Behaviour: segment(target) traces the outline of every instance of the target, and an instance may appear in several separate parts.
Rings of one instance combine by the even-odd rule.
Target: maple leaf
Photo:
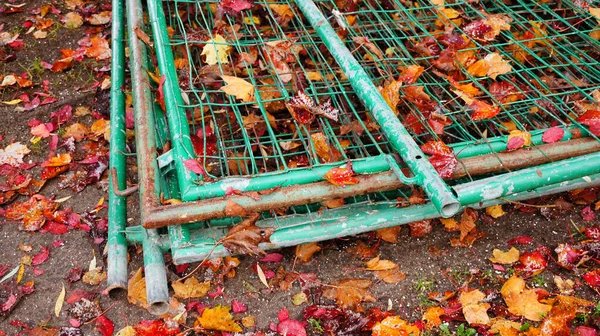
[[[19,230],[30,231],[37,231],[45,224],[48,217],[52,218],[54,211],[58,210],[59,204],[51,200],[42,195],[37,194],[32,196],[28,201],[15,203],[6,209],[5,218],[15,220],[22,220],[22,222],[19,226]]]
[[[496,79],[497,76],[502,75],[508,73],[512,71],[512,67],[509,62],[504,60],[500,54],[496,52],[487,55],[482,59],[474,63],[467,68],[467,72],[474,76],[479,77],[484,76],[488,76],[493,79]]]
[[[203,310],[202,316],[198,318],[197,322],[205,329],[211,330],[215,330],[229,332],[241,332],[242,328],[234,322],[233,317],[230,312],[230,308],[226,306],[218,305],[214,308],[207,308]]]
[[[508,307],[509,312],[518,316],[522,316],[532,321],[542,321],[544,316],[548,314],[552,306],[551,305],[543,304],[538,301],[538,296],[535,290],[527,289],[525,287],[525,281],[521,278],[515,275],[514,275],[506,281],[501,289],[501,293]]]
[[[439,141],[430,141],[421,146],[421,150],[426,154],[432,155],[429,158],[430,163],[432,164],[438,173],[443,178],[450,178],[455,168],[458,163],[458,161],[454,155],[452,149],[450,148],[443,142],[438,140]]]
[[[420,329],[413,324],[408,323],[404,320],[397,316],[389,316],[379,322],[372,327],[372,336],[403,336],[412,335],[416,336],[420,335]]]
[[[529,132],[517,130],[514,130],[509,133],[507,141],[507,150],[513,150],[518,149],[522,147],[531,146],[531,135]]]
[[[220,90],[241,100],[245,102],[254,102],[254,86],[250,83],[238,77],[225,75],[220,76],[228,85],[221,86]]]
[[[253,214],[230,229],[226,236],[220,240],[221,244],[231,253],[237,253],[242,254],[247,253],[251,253],[259,255],[264,255],[265,253],[259,246],[260,243],[265,243],[269,242],[269,238],[276,228],[266,228],[258,227],[254,224],[260,219],[260,214]]]
[[[487,310],[491,307],[489,303],[481,302],[485,297],[484,293],[477,289],[466,292],[461,292],[459,299],[462,306],[462,310],[465,318],[469,324],[478,324],[487,325],[490,323],[490,319],[487,314]]]
[[[312,243],[300,244],[302,245],[297,245],[295,249],[295,254],[296,258],[297,258],[303,262],[307,262],[311,259],[314,254],[315,253],[321,250],[321,247],[315,242],[310,242]]]
[[[486,214],[490,216],[495,219],[496,219],[505,215],[506,213],[503,209],[501,204],[497,204],[499,205],[490,206],[486,208]]]
[[[165,336],[174,336],[180,334],[180,328],[174,320],[168,320],[164,321],[158,320],[142,320],[133,327],[133,334],[130,336],[154,336],[158,335]],[[122,336],[128,336],[127,334]]]
[[[232,47],[228,45],[226,40],[220,35],[216,34],[213,39],[208,40],[202,50],[201,55],[206,56],[205,61],[208,65],[214,65],[218,63],[225,64],[230,63],[228,58],[231,48]]]
[[[337,186],[342,186],[356,184],[359,182],[354,176],[357,174],[353,171],[351,162],[349,162],[345,165],[340,167],[335,167],[330,170],[324,175],[324,179],[333,184]]]
[[[7,164],[12,166],[17,167],[23,162],[23,157],[31,152],[28,147],[18,142],[16,142],[7,146],[3,149],[0,148],[0,165]]]
[[[90,42],[91,46],[86,49],[85,55],[90,58],[94,58],[97,60],[102,60],[111,58],[111,50],[107,40],[103,38],[99,37],[91,37]]]
[[[403,83],[399,81],[392,79],[389,83],[379,88],[379,92],[395,114],[397,114],[397,106],[400,100],[400,89]]]
[[[81,15],[75,12],[69,12],[63,17],[63,21],[66,28],[72,29],[76,29],[80,27],[83,23],[83,19]]]
[[[311,138],[314,149],[317,155],[323,163],[339,161],[341,154],[336,148],[329,146],[326,136],[321,132],[311,134]]]
[[[221,0],[219,4],[223,9],[228,10],[239,13],[239,12],[252,8],[253,5],[251,1],[245,0]]]
[[[427,330],[430,330],[441,325],[442,321],[440,317],[442,315],[446,312],[443,308],[433,306],[435,307],[429,307],[422,317],[422,320],[425,321],[425,326]]]
[[[475,39],[485,41],[491,41],[495,39],[499,34],[501,30],[510,30],[510,24],[512,21],[512,19],[506,15],[502,14],[494,14],[488,15],[485,19],[477,20],[472,22],[463,28],[463,30],[466,34]]]
[[[130,303],[134,304],[146,309],[148,307],[147,300],[146,284],[145,279],[143,276],[143,270],[140,266],[128,282],[128,287],[127,298]]]
[[[393,244],[398,243],[398,236],[402,228],[401,226],[397,226],[393,227],[387,228],[377,230],[376,233],[377,238],[379,238],[385,241]]]
[[[494,249],[493,251],[493,255],[494,257],[488,259],[494,263],[499,264],[511,264],[517,262],[519,259],[520,253],[516,248],[512,247],[509,251],[505,252],[502,251],[498,249]]]
[[[590,308],[594,306],[595,304],[589,301],[574,297],[568,296],[558,295],[552,308],[540,326],[541,335],[571,335],[570,323],[575,319],[578,314],[585,314],[589,313]]]
[[[187,278],[184,282],[178,281],[172,281],[171,285],[174,291],[174,297],[182,299],[197,298],[203,297],[207,294],[210,289],[210,282],[204,282],[200,283],[197,278],[193,277]]]
[[[589,131],[593,134],[596,135],[600,135],[600,110],[588,110],[587,112],[577,118],[578,122],[589,127]]]
[[[432,231],[431,220],[424,220],[420,221],[409,223],[411,237],[423,237],[430,233]]]
[[[328,99],[317,105],[304,91],[300,90],[296,95],[289,100],[286,104],[287,109],[297,122],[304,124],[310,124],[314,120],[316,115],[321,115],[334,121],[338,121],[339,110],[338,110],[332,106],[331,99]]]
[[[337,304],[343,307],[341,308],[354,310],[360,312],[365,311],[360,302],[375,302],[376,298],[366,289],[373,283],[369,280],[357,279],[350,278],[336,281],[323,291],[323,296],[327,298],[336,300]]]
[[[99,332],[104,336],[112,336],[114,332],[114,323],[105,316],[103,315],[102,315],[95,319],[95,329]]]

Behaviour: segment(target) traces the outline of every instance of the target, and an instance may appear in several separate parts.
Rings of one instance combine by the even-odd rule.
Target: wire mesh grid
[[[341,162],[389,153],[386,138],[380,133],[378,124],[372,122],[369,113],[359,104],[345,75],[331,58],[315,33],[301,20],[302,16],[289,1],[257,2],[252,10],[244,11],[236,15],[221,12],[217,7],[218,1],[170,1],[164,3],[172,32],[170,40],[174,54],[180,86],[186,101],[186,110],[194,149],[210,179],[243,175],[250,176],[271,172],[284,172],[292,169],[318,166],[324,163]],[[303,91],[318,104],[331,100],[333,106],[340,111],[338,122],[320,116],[310,125],[296,122],[284,104],[299,91]],[[253,85],[252,98],[240,100],[220,89],[225,83],[221,76],[233,76]],[[207,58],[211,52],[218,56],[214,65]]]
[[[330,21],[375,82],[384,87],[393,79],[403,80],[400,100],[397,106],[398,115],[420,145],[431,140],[442,140],[448,144],[460,144],[462,149],[484,143],[488,138],[506,135],[511,131],[539,132],[554,126],[566,127],[579,125],[584,134],[587,128],[577,123],[575,119],[589,109],[597,109],[600,102],[593,95],[600,87],[600,58],[599,25],[586,8],[569,1],[549,2],[514,1],[457,1],[453,3],[433,5],[434,1],[405,2],[396,0],[376,1],[318,0],[318,4],[323,13],[331,13]],[[507,62],[513,69],[497,76],[478,73],[477,60],[486,60],[493,54],[497,54],[502,63]],[[411,77],[416,75],[418,78],[414,84]],[[492,67],[506,66],[499,63]]]

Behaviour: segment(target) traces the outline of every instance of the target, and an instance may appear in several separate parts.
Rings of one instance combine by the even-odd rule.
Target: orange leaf
[[[311,138],[314,145],[314,149],[317,155],[321,160],[324,163],[338,161],[341,155],[339,151],[335,148],[330,147],[326,137],[322,132],[311,134]]]
[[[304,244],[296,246],[295,253],[296,258],[297,258],[304,262],[307,262],[312,258],[313,254],[321,250],[321,247],[316,242],[312,242],[310,243]]]
[[[387,228],[377,230],[376,233],[377,238],[379,238],[385,241],[393,244],[398,243],[398,236],[401,230],[401,226],[397,226],[393,227]]]
[[[324,179],[337,186],[342,186],[356,184],[359,182],[354,176],[356,175],[352,169],[352,165],[349,161],[345,166],[337,167],[331,169],[324,175]]]
[[[429,330],[439,326],[442,322],[440,316],[444,314],[444,309],[440,307],[429,307],[423,316],[422,320],[426,321],[425,322],[426,329],[428,329]]]
[[[550,311],[552,305],[543,304],[538,301],[537,293],[533,290],[525,288],[525,281],[521,278],[515,275],[514,275],[506,281],[501,290],[501,293],[508,307],[509,312],[516,315],[521,316],[533,321],[541,321]]]
[[[409,336],[407,335],[419,336],[420,332],[419,328],[412,324],[408,323],[397,316],[388,316],[383,320],[374,325],[372,329],[372,335],[375,336]]]
[[[389,270],[375,271],[374,272],[375,276],[383,281],[387,283],[394,284],[406,279],[406,275],[403,273],[399,271],[399,265],[394,268]]]
[[[91,58],[95,58],[96,60],[100,60],[109,59],[111,56],[111,50],[107,40],[103,38],[97,37],[91,37],[90,40],[91,46],[87,48],[85,53],[87,57]]]
[[[487,310],[491,307],[489,303],[484,303],[481,301],[485,298],[485,294],[478,289],[467,292],[462,292],[460,295],[459,300],[462,306],[462,310],[465,318],[469,324],[478,324],[487,325],[490,323],[490,319],[487,314]]]
[[[389,260],[380,260],[380,257],[376,257],[366,262],[366,269],[370,271],[375,271],[390,270],[396,268],[398,265]]]
[[[461,242],[467,235],[469,233],[476,227],[475,222],[477,220],[478,216],[477,212],[474,210],[470,208],[465,208],[464,212],[461,218],[461,221],[459,225],[460,234],[460,238]]]
[[[392,79],[392,81],[387,84],[379,89],[379,92],[395,114],[398,113],[396,108],[398,103],[400,99],[400,95],[399,91],[402,85],[402,81],[397,81]]]
[[[570,335],[571,333],[570,327],[571,323],[576,317],[579,314],[587,314],[595,304],[589,301],[574,297],[568,296],[558,295],[554,304],[547,317],[540,326],[541,335]]]
[[[336,300],[337,304],[342,308],[354,310],[360,312],[365,311],[360,302],[375,302],[376,298],[366,289],[373,283],[369,280],[355,279],[350,279],[337,280],[331,286],[326,288],[323,292],[323,296],[327,298]]]
[[[424,71],[424,67],[415,65],[411,65],[402,70],[402,71],[399,77],[399,81],[401,81],[407,84],[414,84]]]
[[[70,154],[69,153],[66,153],[62,154],[58,154],[55,156],[45,161],[41,166],[44,167],[57,167],[66,165],[70,164],[72,159]]]
[[[520,252],[514,247],[512,247],[509,251],[505,252],[502,251],[498,249],[494,249],[493,252],[494,257],[488,259],[494,263],[499,264],[511,264],[516,262],[519,260]]]

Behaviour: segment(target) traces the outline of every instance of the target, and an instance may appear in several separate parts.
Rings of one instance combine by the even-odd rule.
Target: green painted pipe
[[[452,188],[457,193],[459,201],[463,205],[470,205],[482,202],[497,199],[512,194],[535,189],[541,187],[595,174],[600,173],[600,153],[595,153],[569,159],[525,169],[484,179],[458,185]]]
[[[146,71],[149,67],[146,45],[141,41],[135,32],[136,28],[143,30],[143,12],[140,0],[127,0],[128,29],[132,91],[136,131],[135,135],[137,147],[137,154],[140,202],[140,222],[144,222],[148,212],[159,204],[158,195],[160,184],[160,171],[157,166],[156,153],[156,139],[154,119],[153,102],[148,75]],[[162,252],[157,242],[160,237],[157,231],[153,230],[144,230],[143,239],[144,268],[148,305],[148,309],[152,314],[161,315],[169,311],[169,296],[165,265]]]
[[[191,142],[189,126],[185,111],[183,98],[181,96],[177,73],[175,70],[175,65],[168,34],[166,29],[167,25],[162,5],[163,1],[149,0],[147,2],[150,21],[153,33],[153,38],[158,65],[161,75],[166,77],[163,85],[164,99],[166,108],[167,120],[169,126],[172,143],[172,148],[174,152],[177,179],[181,192],[188,190],[192,183],[202,177],[193,173],[184,166],[183,162],[194,157],[193,147]]]
[[[111,75],[110,138],[110,171],[115,168],[118,178],[117,184],[120,189],[126,188],[126,158],[124,154],[126,149],[125,118],[125,97],[122,87],[124,83],[125,64],[124,35],[124,5],[123,0],[112,0],[112,19],[111,40],[112,54],[111,65],[112,71]],[[126,225],[126,197],[115,195],[113,188],[112,174],[109,174],[109,180],[108,203],[109,207],[108,218],[108,250],[107,285],[109,295],[114,295],[126,289],[128,277],[127,270],[128,257],[127,252],[127,243],[124,233]]]
[[[312,26],[321,38],[323,42],[347,76],[358,97],[362,100],[366,108],[370,111],[392,145],[418,179],[419,184],[431,200],[437,210],[445,217],[451,216],[460,210],[460,205],[449,188],[430,163],[381,95],[365,71],[344,44],[327,20],[311,0],[296,0],[296,3]]]
[[[308,169],[300,169],[281,172],[266,173],[251,177],[246,177],[224,178],[214,183],[204,183],[206,184],[191,187],[183,193],[183,202],[226,196],[226,191],[230,188],[241,192],[248,191],[258,191],[287,186],[317,182],[324,180],[323,176],[332,168],[341,166],[344,163],[331,163]],[[358,174],[371,174],[390,170],[390,165],[388,159],[389,155],[381,155],[362,159],[352,160],[352,168]]]

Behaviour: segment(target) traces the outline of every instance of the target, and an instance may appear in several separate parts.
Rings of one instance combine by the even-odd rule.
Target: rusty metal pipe
[[[379,191],[387,191],[405,187],[392,172],[386,172],[377,174],[358,176],[359,183],[344,187],[338,187],[327,182],[321,182],[304,185],[297,185],[278,189],[267,195],[261,195],[260,199],[256,200],[249,196],[237,195],[156,207],[149,212],[143,224],[145,228],[155,228],[230,216],[225,211],[228,201],[238,203],[247,213],[266,211],[273,209],[300,205],[340,198],[344,198]],[[504,170],[516,170],[527,167],[561,160],[600,151],[600,144],[596,139],[585,138],[556,143],[540,145],[534,148],[528,148],[505,153],[493,153],[460,160],[452,178],[454,179],[466,176],[468,171],[471,176],[481,175]]]

